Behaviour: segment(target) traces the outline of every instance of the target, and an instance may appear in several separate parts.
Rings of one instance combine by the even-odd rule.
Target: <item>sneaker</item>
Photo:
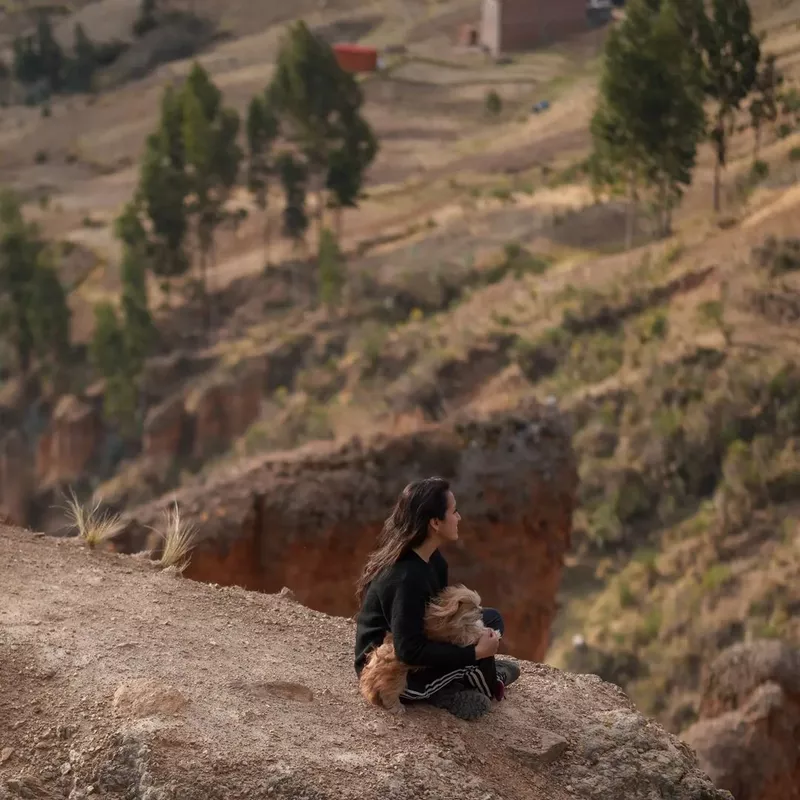
[[[429,701],[434,706],[448,711],[456,717],[468,721],[478,719],[490,711],[491,707],[491,700],[479,691],[472,689],[463,689],[459,688],[454,690],[442,690],[431,697]]]
[[[511,685],[520,677],[521,671],[518,665],[514,662],[502,659],[495,659],[495,666],[498,679],[503,685],[504,689]]]

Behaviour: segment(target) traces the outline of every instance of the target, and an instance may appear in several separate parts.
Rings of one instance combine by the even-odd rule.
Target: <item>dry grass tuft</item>
[[[80,503],[74,491],[70,488],[70,495],[65,508],[69,520],[77,529],[79,538],[83,540],[89,548],[93,549],[109,539],[124,526],[120,516],[106,511],[100,512],[101,501],[97,501],[93,506],[85,506]]]
[[[190,562],[191,558],[191,552],[194,548],[197,531],[194,525],[185,521],[181,516],[177,501],[172,508],[165,510],[164,529],[155,531],[162,537],[164,542],[162,554],[158,564],[163,568],[175,567],[180,573],[184,571]]]

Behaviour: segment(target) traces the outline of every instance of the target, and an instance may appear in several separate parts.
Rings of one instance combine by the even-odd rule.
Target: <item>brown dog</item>
[[[478,593],[461,585],[446,587],[428,606],[425,615],[425,634],[431,640],[465,646],[477,643],[485,628],[482,617],[481,599]],[[360,676],[360,690],[365,699],[372,704],[380,706],[393,713],[400,713],[405,710],[400,703],[400,696],[406,687],[407,675],[414,668],[402,663],[397,658],[391,633],[387,633],[383,643],[371,652]]]

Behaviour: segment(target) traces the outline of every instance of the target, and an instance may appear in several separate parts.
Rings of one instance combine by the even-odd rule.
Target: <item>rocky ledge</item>
[[[55,540],[16,529],[0,528],[0,584],[4,586],[0,623],[0,797],[143,800],[288,798],[312,800],[408,799],[513,800],[586,798],[590,800],[730,800],[699,769],[690,748],[638,713],[621,690],[594,677],[566,673],[522,661],[523,677],[485,719],[469,724],[431,707],[417,707],[397,719],[365,705],[357,692],[352,665],[353,622],[307,609],[287,596],[266,595],[185,580],[160,571],[148,560],[84,549],[76,540]]]

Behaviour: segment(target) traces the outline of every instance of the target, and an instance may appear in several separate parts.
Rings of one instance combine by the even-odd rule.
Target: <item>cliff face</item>
[[[177,494],[182,514],[198,527],[200,541],[186,575],[197,580],[270,592],[289,586],[303,604],[330,613],[346,615],[354,613],[354,583],[399,492],[410,480],[436,474],[451,478],[463,519],[460,544],[446,553],[451,565],[451,580],[465,582],[480,592],[486,604],[500,607],[507,621],[506,645],[515,654],[541,661],[546,653],[564,553],[568,547],[577,477],[568,429],[557,409],[531,406],[515,413],[457,420],[401,436],[379,438],[365,445],[356,440],[342,447],[271,457]],[[151,529],[173,500],[173,496],[135,511],[115,546],[127,552],[158,546]]]
[[[722,653],[705,671],[700,720],[682,736],[698,753],[701,765],[719,786],[732,792],[738,800],[798,800],[800,796],[800,651],[778,641],[761,641],[735,646]]]
[[[0,517],[4,517],[15,524],[23,524],[27,520],[29,511],[28,507],[34,484],[33,464],[23,436],[18,430],[12,430],[0,439]]]
[[[611,799],[732,800],[698,769],[693,752],[656,724],[641,717],[620,690],[591,676],[575,676],[523,661],[521,679],[484,719],[468,724],[429,706],[415,706],[398,719],[366,705],[358,693],[352,666],[354,627],[349,620],[327,617],[283,598],[175,579],[146,560],[87,550],[73,540],[56,540],[0,527],[0,583],[4,586],[0,655],[0,799],[101,797],[105,800],[177,800],[183,798],[346,800],[459,798],[463,800],[607,800]]]
[[[203,358],[189,359],[182,352],[149,361],[143,381],[143,391],[148,407],[141,439],[132,449],[136,477],[133,488],[126,485],[110,501],[124,505],[135,495],[145,490],[149,499],[164,491],[163,472],[183,460],[204,460],[227,449],[258,418],[263,397],[275,389],[277,380],[290,381],[302,350],[281,344],[237,368],[205,374],[213,366]],[[0,513],[19,525],[42,523],[51,534],[64,525],[63,515],[50,513],[50,489],[108,477],[99,457],[120,438],[104,421],[99,397],[62,395],[44,412],[40,432],[22,424],[31,403],[39,401],[37,390],[21,388],[0,401]]]

